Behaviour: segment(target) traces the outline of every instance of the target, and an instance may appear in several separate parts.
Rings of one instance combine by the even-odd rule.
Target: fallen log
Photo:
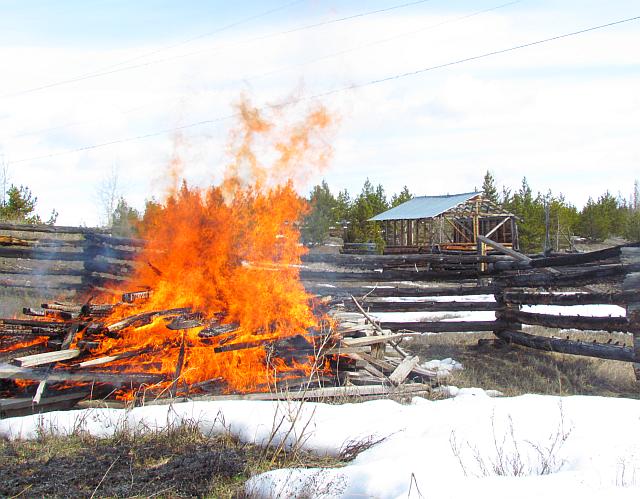
[[[373,336],[368,336],[357,338],[344,338],[341,340],[343,345],[350,347],[358,347],[369,346],[378,344],[391,342],[398,339],[406,337],[415,336],[411,333],[400,333],[398,334],[389,334],[383,335],[381,334]]]
[[[454,301],[448,302],[392,302],[389,301],[379,302],[366,301],[364,305],[368,311],[373,313],[378,312],[451,312],[474,311],[494,311],[501,308],[500,304],[493,302],[458,302]],[[347,301],[345,305],[346,310],[354,310]]]
[[[147,312],[128,317],[122,320],[106,326],[106,330],[112,333],[120,331],[130,326],[139,326],[148,324],[158,317],[176,315],[182,314],[190,312],[191,308],[176,308],[158,311]]]
[[[23,319],[0,318],[0,325],[11,325],[15,326],[36,327],[65,330],[64,329],[69,325],[65,323],[57,321],[46,321]]]
[[[613,332],[628,332],[629,328],[627,317],[604,317],[566,316],[517,311],[510,309],[506,309],[495,313],[499,319],[508,322],[542,326],[552,328],[586,330],[595,330]]]
[[[301,280],[308,281],[323,281],[327,282],[348,281],[378,282],[409,281],[457,281],[463,278],[477,278],[480,274],[475,270],[445,271],[428,271],[422,270],[418,271],[406,270],[385,270],[382,272],[346,272],[324,271],[301,270],[299,275]]]
[[[119,262],[113,262],[101,260],[88,260],[84,262],[84,269],[88,272],[92,272],[108,274],[119,276],[128,276],[132,274],[135,269],[131,264]]]
[[[144,239],[134,238],[129,238],[112,236],[104,234],[100,234],[89,232],[90,233],[85,233],[84,238],[90,241],[111,246],[123,246],[139,248],[146,246],[146,241]]]
[[[395,331],[404,330],[411,332],[428,332],[432,333],[451,332],[469,332],[492,331],[505,327],[510,323],[503,321],[451,321],[427,322],[423,321],[411,322],[400,322],[382,321],[381,326]]]
[[[594,304],[613,304],[622,305],[636,302],[640,302],[640,291],[608,292],[570,293],[544,293],[513,291],[506,291],[503,295],[504,302],[509,304],[524,305],[555,305],[564,306]]]
[[[431,390],[430,386],[419,383],[408,383],[398,387],[386,386],[378,384],[372,385],[328,387],[290,392],[262,393],[185,397],[181,397],[174,399],[160,399],[148,402],[144,405],[161,405],[179,402],[194,401],[223,400],[297,400],[320,399],[340,397],[354,397],[384,395],[406,395],[429,392]]]
[[[27,248],[5,247],[0,246],[0,257],[5,258],[16,258],[28,260],[51,260],[69,262],[79,261],[81,262],[87,259],[87,257],[83,251],[59,251],[55,249],[44,249],[32,247]]]
[[[534,335],[517,331],[504,330],[506,331],[495,332],[497,336],[507,342],[540,350],[576,355],[629,362],[634,362],[633,348],[599,343],[593,343]]]
[[[72,381],[81,382],[89,382],[104,383],[114,385],[120,385],[139,384],[146,383],[150,384],[157,383],[165,379],[164,375],[143,373],[123,373],[89,372],[85,371],[73,372],[60,370],[44,371],[21,367],[5,363],[0,364],[0,379],[24,379],[38,381],[46,379],[50,382]]]
[[[407,297],[452,296],[484,295],[497,293],[501,289],[496,286],[462,286],[440,287],[428,287],[408,286],[392,287],[388,286],[382,287],[363,286],[345,287],[334,287],[322,286],[315,284],[305,283],[305,288],[308,292],[322,296],[342,296],[347,297],[351,295],[363,297],[364,296],[373,298],[382,297]]]
[[[640,264],[635,264],[631,265],[618,265],[600,266],[584,271],[549,273],[534,272],[511,276],[500,276],[499,281],[505,287],[575,287],[615,279],[626,274],[631,272],[640,271]]]
[[[415,254],[393,255],[371,255],[316,253],[310,253],[302,256],[303,263],[324,263],[338,266],[368,269],[414,265],[419,266],[423,266],[431,264],[467,264],[471,265],[483,262],[487,263],[506,260],[511,258],[500,255],[477,255],[473,254],[465,255],[435,254]]]
[[[22,224],[0,223],[0,230],[28,232],[58,233],[67,234],[85,234],[108,233],[109,229],[81,227],[61,226],[38,224]]]
[[[621,257],[622,248],[632,248],[640,246],[640,243],[634,243],[632,244],[622,245],[595,251],[583,253],[570,254],[559,256],[554,256],[546,258],[535,259],[530,262],[532,268],[547,267],[555,267],[573,265],[578,265]]]

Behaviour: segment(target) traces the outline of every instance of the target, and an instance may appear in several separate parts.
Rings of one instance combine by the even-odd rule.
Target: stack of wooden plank
[[[151,291],[124,294],[117,304],[70,303],[56,302],[42,304],[41,309],[26,308],[22,311],[29,319],[0,319],[0,393],[7,398],[0,399],[0,413],[7,415],[12,411],[45,410],[74,404],[90,394],[104,393],[95,387],[135,391],[137,387],[161,384],[162,390],[147,389],[146,396],[165,399],[188,398],[198,396],[230,398],[237,395],[229,394],[223,377],[186,386],[180,376],[188,346],[182,333],[182,342],[172,343],[168,348],[179,349],[175,371],[170,375],[145,372],[143,368],[127,368],[124,359],[143,356],[162,356],[164,350],[155,350],[151,347],[126,349],[115,347],[98,355],[94,353],[103,340],[117,339],[123,331],[143,327],[159,317],[163,317],[165,327],[178,333],[198,326],[197,347],[211,347],[211,355],[253,348],[262,348],[270,355],[285,361],[311,362],[315,365],[311,376],[307,369],[283,372],[275,381],[258,387],[256,398],[306,398],[320,399],[345,395],[376,397],[396,393],[414,394],[429,391],[434,373],[420,367],[418,357],[408,355],[398,344],[411,333],[394,333],[383,328],[366,313],[355,299],[356,312],[333,309],[329,311],[322,327],[284,338],[262,339],[257,333],[251,341],[236,337],[239,325],[223,323],[185,307],[140,313],[123,314],[135,301],[148,299]],[[114,320],[109,317],[116,309],[123,319]],[[120,364],[116,370],[110,368],[117,360]],[[28,387],[24,382],[18,383],[14,380],[28,380]],[[243,394],[242,399],[252,394]]]

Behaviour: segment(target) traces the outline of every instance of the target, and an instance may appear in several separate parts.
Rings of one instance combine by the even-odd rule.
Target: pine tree
[[[414,197],[410,192],[407,186],[405,185],[399,194],[393,194],[390,205],[392,208],[400,205],[407,201],[408,201]]]
[[[498,191],[493,174],[488,170],[487,170],[484,177],[482,188],[482,192],[484,197],[489,200],[495,203],[499,203],[499,198]]]
[[[37,199],[28,187],[11,185],[5,194],[4,199],[0,203],[0,220],[16,223],[38,224],[42,223],[41,217],[34,212],[37,204]],[[57,218],[58,214],[54,208],[46,223],[53,225]]]
[[[111,229],[113,234],[122,237],[130,237],[138,235],[138,230],[141,220],[139,212],[128,204],[124,198],[120,197],[111,218],[112,222]]]
[[[310,211],[304,221],[302,234],[304,243],[315,244],[322,244],[328,236],[330,227],[336,222],[336,214],[337,202],[330,190],[328,184],[323,180],[321,184],[315,186],[313,189],[309,199],[310,207]]]

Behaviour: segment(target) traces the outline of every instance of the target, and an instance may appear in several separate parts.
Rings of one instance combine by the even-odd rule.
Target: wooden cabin
[[[482,192],[472,192],[451,195],[415,197],[368,220],[382,223],[385,243],[385,253],[428,253],[454,251],[477,251],[479,247],[477,235],[482,235],[513,249],[518,249],[518,236],[516,216],[505,211],[502,207],[483,197]]]

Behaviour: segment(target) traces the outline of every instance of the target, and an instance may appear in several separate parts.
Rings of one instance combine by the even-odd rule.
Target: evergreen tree
[[[484,177],[482,188],[482,192],[484,197],[489,200],[495,203],[499,203],[499,199],[498,190],[495,182],[495,178],[489,170],[487,170]]]
[[[594,241],[602,241],[613,235],[623,235],[625,227],[625,214],[626,208],[619,198],[615,197],[607,191],[597,199],[597,202],[590,198],[580,214],[579,231],[580,235]]]
[[[11,185],[7,190],[3,199],[0,203],[0,219],[6,221],[17,223],[38,224],[42,223],[41,217],[34,212],[37,204],[37,199],[28,187]],[[46,223],[53,225],[57,218],[58,214],[54,208]]]
[[[141,219],[139,212],[128,204],[124,198],[120,197],[113,213],[111,217],[112,223],[111,229],[113,234],[122,237],[130,237],[138,235],[138,229]]]
[[[347,242],[375,242],[380,249],[384,244],[380,224],[376,222],[368,222],[370,218],[388,209],[388,205],[383,187],[380,183],[375,189],[367,177],[360,194],[354,201],[349,212],[349,227],[347,233]]]
[[[304,243],[315,244],[322,244],[328,236],[330,227],[336,222],[336,214],[337,202],[330,190],[328,184],[323,180],[321,184],[314,187],[309,199],[310,207],[310,211],[304,221],[302,234]]]
[[[395,207],[407,201],[408,201],[414,197],[410,192],[407,186],[405,185],[399,194],[394,194],[391,200],[390,207]]]

